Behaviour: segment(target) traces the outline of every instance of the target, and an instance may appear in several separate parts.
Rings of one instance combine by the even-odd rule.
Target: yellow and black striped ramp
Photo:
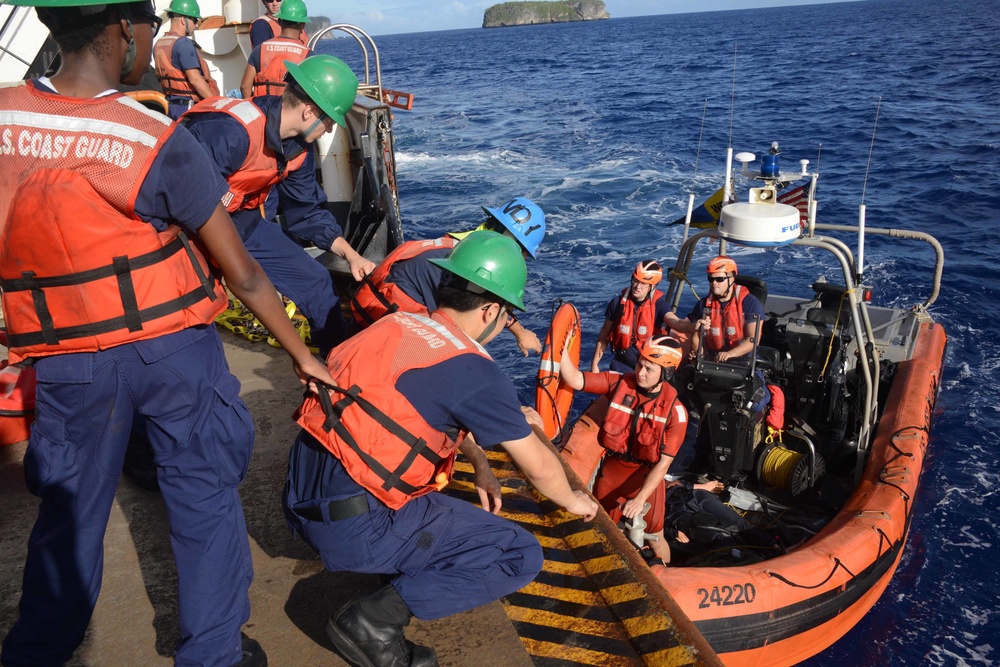
[[[501,515],[530,531],[540,540],[546,558],[542,571],[533,583],[503,599],[504,607],[534,664],[545,667],[654,665],[658,667],[721,664],[704,639],[656,580],[636,551],[603,511],[589,524],[540,497],[528,484],[504,451],[488,451],[491,465],[504,490]],[[473,467],[460,457],[449,493],[479,504],[473,483]],[[580,489],[580,482],[572,474],[571,482]]]

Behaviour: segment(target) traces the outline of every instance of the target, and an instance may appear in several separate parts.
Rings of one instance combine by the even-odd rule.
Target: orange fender
[[[568,352],[574,364],[579,364],[581,328],[578,310],[570,303],[562,303],[555,312],[544,342],[536,384],[536,409],[543,421],[545,434],[550,440],[556,441],[561,435],[568,416],[574,393],[573,389],[560,382],[559,375],[559,366],[564,349]]]

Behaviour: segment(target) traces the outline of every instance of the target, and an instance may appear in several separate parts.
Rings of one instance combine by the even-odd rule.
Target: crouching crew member
[[[344,116],[353,105],[359,81],[347,65],[333,56],[315,55],[297,64],[288,63],[287,85],[282,97],[262,97],[251,100],[212,98],[195,106],[180,120],[204,146],[231,188],[223,199],[248,251],[259,262],[280,293],[295,302],[310,323],[312,340],[323,356],[343,339],[343,321],[338,298],[329,271],[275,225],[263,219],[260,208],[274,185],[279,189],[289,231],[347,260],[353,277],[359,280],[376,266],[356,252],[343,237],[341,227],[325,206],[327,197],[317,182],[312,143],[325,133],[332,131],[335,123],[345,128]]]
[[[250,615],[251,552],[238,489],[251,458],[254,425],[240,396],[240,382],[230,373],[213,321],[228,301],[214,270],[218,267],[230,288],[272,331],[292,357],[300,379],[329,376],[324,365],[311,356],[288,319],[271,283],[244,249],[220,200],[227,189],[200,145],[182,128],[114,90],[119,83],[136,86],[149,67],[153,38],[160,23],[151,1],[97,4],[82,0],[14,0],[13,4],[33,5],[63,55],[57,74],[0,88],[0,136],[33,136],[44,149],[34,153],[0,150],[0,171],[6,180],[0,191],[0,285],[11,363],[32,362],[37,375],[36,413],[23,463],[26,485],[41,501],[29,540],[17,618],[3,642],[0,660],[5,667],[65,665],[83,640],[102,586],[105,535],[131,427],[140,423],[150,436],[167,515],[178,578],[179,639],[174,663],[193,666],[267,665],[259,643],[240,635]]]
[[[168,103],[168,115],[176,120],[196,102],[220,94],[218,86],[212,77],[198,46],[191,37],[197,23],[201,19],[199,6],[195,0],[172,0],[168,10],[169,29],[155,44],[153,54],[156,74]]]
[[[433,312],[426,316],[395,311],[337,347],[327,360],[336,385],[323,401],[306,398],[296,416],[303,429],[291,449],[285,505],[290,527],[316,549],[328,570],[384,574],[389,583],[372,593],[350,601],[330,618],[326,631],[340,653],[354,665],[437,665],[434,650],[406,642],[402,629],[413,615],[425,621],[449,616],[509,595],[534,579],[544,562],[540,545],[528,531],[500,517],[501,490],[481,447],[502,446],[537,490],[568,511],[592,519],[598,506],[585,492],[571,489],[557,455],[542,443],[525,421],[514,387],[482,348],[502,330],[511,308],[523,309],[526,268],[517,243],[498,234],[482,231],[461,240],[446,259],[433,261],[447,272]],[[438,492],[447,485],[458,449],[471,461],[483,509]],[[476,441],[462,438],[467,429]]]
[[[605,310],[605,321],[599,333],[591,366],[591,372],[598,373],[600,361],[609,346],[613,354],[610,370],[619,373],[627,373],[634,369],[640,357],[639,350],[643,343],[655,335],[663,333],[664,316],[670,311],[664,295],[654,287],[662,280],[662,269],[655,260],[643,260],[638,263],[633,272],[630,286],[622,291],[620,295],[610,300]]]
[[[600,373],[580,372],[566,353],[562,357],[560,372],[561,380],[574,389],[607,396],[609,408],[598,436],[599,442],[606,450],[594,487],[594,495],[615,522],[624,518],[632,519],[643,514],[644,503],[649,502],[651,508],[645,513],[646,533],[657,536],[648,542],[654,554],[665,562],[670,562],[670,552],[663,535],[665,475],[684,440],[689,415],[668,380],[682,360],[681,342],[666,336],[652,338],[643,343],[635,370],[624,375],[611,371]]]
[[[388,313],[398,311],[425,314],[436,309],[436,293],[442,279],[443,270],[430,261],[446,257],[460,238],[467,236],[469,232],[449,234],[439,239],[410,241],[400,245],[381,262],[372,274],[365,279],[352,300],[352,307],[357,327],[364,328]],[[520,246],[525,257],[537,258],[537,252],[546,230],[544,213],[538,205],[525,197],[518,197],[501,206],[493,208],[482,207],[488,218],[478,229],[498,232],[515,239]],[[541,344],[537,336],[514,318],[508,327],[515,338],[520,349],[526,357],[530,351],[541,354]]]

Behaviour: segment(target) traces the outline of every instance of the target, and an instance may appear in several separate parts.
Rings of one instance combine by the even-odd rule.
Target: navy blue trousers
[[[248,251],[258,262],[278,291],[296,304],[306,317],[310,325],[312,341],[323,357],[344,338],[344,326],[339,299],[329,271],[286,235],[278,225],[257,218],[255,222],[247,224],[237,223],[237,228]]]
[[[94,353],[65,354],[40,359],[35,366],[37,373],[36,416],[24,462],[28,490],[41,499],[38,516],[29,540],[18,619],[4,641],[0,660],[6,667],[63,665],[83,641],[102,583],[104,537],[133,421],[143,420],[154,451],[159,484],[169,517],[171,542],[178,571],[180,639],[175,659],[178,666],[230,666],[241,661],[240,628],[249,618],[249,588],[253,573],[247,530],[237,488],[248,472],[254,425],[239,395],[240,382],[230,374],[215,326],[189,329],[151,340],[128,344]]]
[[[486,512],[479,506],[435,492],[415,498],[398,510],[390,509],[372,495],[367,493],[370,511],[366,514],[338,521],[310,521],[295,513],[295,509],[319,505],[325,498],[298,498],[295,489],[322,489],[324,476],[328,480],[346,474],[333,456],[327,453],[312,457],[314,461],[326,460],[316,466],[301,465],[310,458],[297,451],[307,447],[315,453],[321,446],[310,436],[302,431],[293,447],[285,500],[286,514],[291,528],[316,550],[328,570],[389,575],[391,583],[416,617],[425,620],[441,618],[486,604],[518,590],[534,580],[543,565],[542,550],[536,538],[516,524]],[[349,495],[361,489],[348,481]],[[323,467],[329,472],[331,464],[338,469],[331,475],[324,474]]]

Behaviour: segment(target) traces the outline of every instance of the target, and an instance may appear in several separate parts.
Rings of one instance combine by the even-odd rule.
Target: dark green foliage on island
[[[490,7],[484,12],[483,28],[563,22],[604,19],[610,18],[602,0],[565,0],[563,1],[537,2],[505,2]]]

